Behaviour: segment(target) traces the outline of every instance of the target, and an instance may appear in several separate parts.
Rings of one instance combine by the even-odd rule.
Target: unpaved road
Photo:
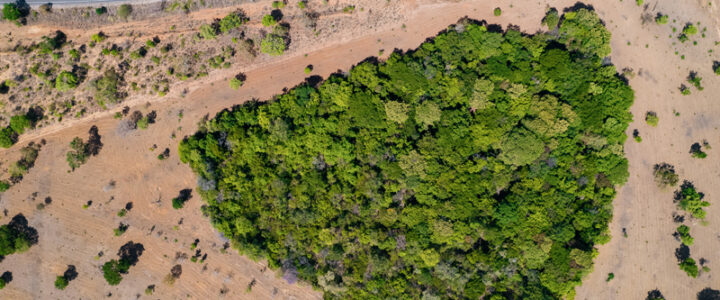
[[[424,40],[465,16],[503,25],[513,24],[530,34],[539,29],[547,1],[512,2],[467,1],[443,3],[436,1],[403,1],[403,18],[396,23],[329,43],[292,51],[283,57],[243,69],[249,79],[239,91],[231,90],[225,80],[195,90],[183,98],[169,96],[148,106],[138,104],[133,109],[158,111],[158,123],[145,130],[124,135],[117,132],[119,121],[106,114],[66,126],[45,128],[27,136],[12,149],[0,151],[2,161],[14,161],[18,155],[17,150],[29,140],[47,139],[36,165],[22,182],[1,196],[0,205],[12,215],[23,213],[40,232],[40,243],[24,254],[7,257],[0,265],[0,271],[11,270],[15,278],[0,294],[9,299],[80,298],[96,299],[112,294],[111,298],[128,299],[140,294],[150,283],[157,286],[153,298],[165,299],[223,297],[227,299],[320,298],[320,294],[301,284],[289,284],[265,267],[265,262],[254,262],[229,250],[225,255],[219,251],[223,242],[200,212],[201,202],[196,194],[183,210],[172,210],[170,201],[181,189],[195,187],[195,179],[189,168],[177,161],[177,141],[196,130],[196,123],[205,116],[253,98],[265,99],[299,83],[307,76],[302,71],[308,63],[316,67],[312,74],[325,77],[339,70],[347,70],[354,64],[384,49],[386,54],[395,48],[403,50],[414,48]],[[705,160],[694,159],[687,153],[691,143],[707,139],[712,146],[720,147],[719,124],[720,106],[713,101],[720,88],[710,67],[717,51],[709,53],[718,37],[714,0],[712,9],[699,6],[708,4],[646,1],[650,14],[660,11],[678,19],[675,26],[691,20],[708,26],[707,38],[697,38],[698,44],[673,45],[670,25],[641,24],[643,9],[631,1],[591,1],[612,32],[613,61],[619,68],[632,67],[638,75],[630,81],[637,94],[632,111],[637,121],[627,130],[639,129],[644,142],[638,143],[628,138],[626,151],[630,164],[630,181],[621,188],[615,201],[615,214],[611,227],[613,241],[600,247],[595,270],[577,290],[577,299],[643,299],[649,290],[659,288],[668,299],[691,299],[704,287],[720,289],[720,285],[713,275],[720,267],[720,243],[716,224],[720,224],[720,205],[714,201],[720,181],[720,153],[712,149]],[[661,191],[654,184],[650,168],[659,161],[676,165],[682,178],[692,180],[713,204],[708,210],[708,227],[689,221],[696,244],[691,247],[693,258],[707,258],[712,271],[692,280],[676,266],[674,250],[679,244],[671,235],[677,225],[672,222],[672,190]],[[117,249],[128,240],[142,243],[147,250],[119,286],[108,287],[98,267],[114,256]],[[98,125],[104,146],[100,155],[70,174],[64,158],[70,140],[76,136],[85,138],[91,125]],[[700,72],[706,90],[682,97],[677,90],[691,69]],[[80,274],[64,292],[54,290],[52,283],[68,264],[75,264]],[[177,252],[191,254],[190,245],[196,237],[201,240],[198,248],[209,255],[204,264],[175,259]],[[176,262],[183,266],[183,274],[173,287],[161,282]],[[655,129],[641,121],[647,110],[658,112],[661,124]],[[120,222],[130,224],[129,231],[120,237],[113,237],[112,230]],[[115,214],[128,202],[133,202],[133,208],[124,219]],[[161,162],[156,157],[165,147],[171,150],[170,158]],[[48,195],[53,202],[41,211],[35,206]],[[571,1],[551,1],[559,9],[575,4]],[[498,5],[504,11],[501,17],[492,17],[492,9]],[[253,278],[258,281],[250,293],[244,291]],[[604,282],[609,272],[615,273],[615,280]],[[81,208],[89,199],[94,202],[87,210]],[[627,228],[628,238],[622,236],[622,228]],[[106,256],[93,259],[102,250]],[[158,149],[149,151],[155,143]]]

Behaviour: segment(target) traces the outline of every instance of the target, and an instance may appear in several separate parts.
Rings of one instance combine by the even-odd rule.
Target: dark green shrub
[[[54,284],[57,290],[63,290],[68,286],[69,282],[64,276],[57,276],[55,281]]]
[[[502,10],[498,7],[494,9],[493,12],[494,16],[501,16],[502,12]]]
[[[10,127],[13,131],[19,135],[23,133],[26,129],[31,128],[32,128],[32,122],[28,116],[23,114],[24,115],[16,115],[10,118]]]

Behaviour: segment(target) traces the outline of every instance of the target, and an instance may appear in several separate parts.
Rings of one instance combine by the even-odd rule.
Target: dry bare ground
[[[465,16],[503,25],[514,24],[529,34],[540,29],[540,21],[549,2],[559,9],[573,5],[574,1],[399,1],[390,6],[399,14],[389,20],[364,26],[343,26],[343,18],[332,20],[336,25],[322,43],[298,39],[286,55],[233,69],[247,73],[248,80],[240,90],[232,90],[219,75],[214,83],[190,84],[191,92],[184,98],[171,95],[160,99],[132,99],[133,109],[158,112],[157,123],[144,130],[119,134],[120,121],[103,112],[73,122],[49,126],[25,135],[14,148],[0,151],[3,169],[19,156],[18,149],[33,140],[47,139],[35,166],[22,182],[0,196],[0,207],[8,211],[8,217],[22,212],[39,232],[39,243],[24,254],[11,255],[0,263],[0,271],[12,271],[14,280],[0,293],[0,297],[10,299],[78,298],[97,299],[112,294],[110,298],[129,299],[143,294],[147,285],[156,284],[155,299],[193,298],[262,299],[320,299],[321,294],[302,284],[289,284],[266,267],[266,262],[254,262],[231,251],[220,253],[224,242],[200,212],[201,201],[196,193],[182,210],[173,210],[170,201],[182,189],[195,187],[195,176],[177,158],[178,139],[195,131],[199,119],[253,98],[265,99],[301,82],[307,75],[302,72],[305,65],[314,64],[313,74],[325,77],[338,70],[347,71],[352,65],[385,49],[385,57],[393,49],[408,50]],[[628,138],[625,149],[630,165],[630,178],[614,202],[615,215],[611,224],[612,241],[600,247],[595,269],[577,290],[577,299],[644,299],[648,291],[657,288],[669,299],[691,299],[705,287],[720,289],[720,280],[712,277],[720,268],[720,205],[717,201],[720,164],[719,105],[714,102],[720,86],[711,68],[719,38],[717,1],[649,1],[641,8],[632,1],[590,1],[612,32],[613,62],[619,69],[632,67],[637,75],[629,81],[637,93],[632,111],[636,120],[627,131],[638,129],[643,140],[640,144]],[[696,238],[691,257],[708,259],[711,271],[693,279],[679,269],[673,252],[680,244],[671,236],[677,226],[672,219],[674,208],[672,190],[659,190],[652,179],[652,165],[662,162],[674,164],[682,179],[691,180],[710,202],[707,227],[691,220],[691,234]],[[99,267],[114,256],[120,246],[130,240],[144,244],[145,253],[117,287],[107,286]],[[104,146],[99,155],[70,174],[64,155],[73,136],[85,137],[92,124],[99,128]],[[700,28],[707,26],[706,38],[695,37],[699,44],[679,44],[670,27],[681,29],[686,22],[701,22]],[[704,89],[683,97],[677,89],[691,70],[703,77]],[[64,292],[53,289],[53,280],[70,264],[76,265],[79,275]],[[705,139],[714,147],[704,160],[689,157],[689,145]],[[198,237],[200,250],[209,255],[204,263],[193,263],[188,259],[176,259],[178,252],[193,256],[189,245]],[[670,25],[643,24],[642,14],[659,12],[670,15]],[[172,287],[163,283],[163,279],[177,263],[182,264],[182,274]],[[643,123],[645,111],[654,110],[661,119],[657,128]],[[125,234],[115,238],[112,231],[121,222],[131,225]],[[125,218],[115,214],[130,201],[134,205]],[[49,195],[53,202],[40,211],[35,206]],[[158,160],[156,156],[165,148],[171,149],[170,159]],[[372,20],[370,8],[352,18]],[[356,3],[357,7],[379,7],[379,1]],[[502,7],[501,17],[491,15],[494,7]],[[245,289],[254,278],[257,282],[249,293]],[[611,282],[605,282],[609,272],[616,274]],[[81,207],[89,200],[93,202],[86,210]],[[105,256],[94,259],[102,251]],[[155,143],[157,150],[149,150]]]

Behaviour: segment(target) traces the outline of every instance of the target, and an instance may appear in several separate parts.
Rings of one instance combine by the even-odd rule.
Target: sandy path
[[[184,98],[167,97],[146,108],[138,105],[135,109],[158,111],[158,122],[148,129],[121,136],[116,133],[118,121],[105,114],[55,130],[41,131],[22,140],[45,138],[47,142],[36,164],[23,182],[1,196],[0,205],[12,215],[23,212],[40,233],[40,243],[25,254],[10,256],[0,263],[0,271],[11,270],[15,278],[2,293],[2,297],[18,299],[41,298],[80,298],[97,299],[112,292],[112,298],[127,299],[142,293],[147,285],[157,284],[155,298],[169,299],[218,297],[219,289],[228,288],[227,299],[320,298],[320,294],[302,285],[289,285],[271,271],[262,271],[266,263],[252,261],[231,251],[224,255],[219,252],[222,242],[199,210],[201,202],[196,194],[184,209],[178,211],[171,209],[170,200],[181,189],[195,187],[195,179],[188,167],[178,162],[176,148],[180,137],[194,132],[198,119],[252,98],[266,99],[302,81],[306,76],[302,69],[309,64],[316,66],[313,74],[325,77],[338,70],[347,70],[354,64],[385,49],[386,56],[392,49],[411,49],[465,15],[493,23],[518,25],[529,34],[537,30],[546,5],[544,1],[520,3],[476,1],[445,3],[419,1],[405,3],[405,29],[398,23],[368,34],[350,37],[335,45],[319,45],[304,58],[301,51],[245,70],[248,80],[240,90],[234,92],[223,80],[199,89]],[[676,46],[686,57],[685,61],[675,56],[669,26],[641,25],[641,9],[631,1],[596,1],[596,8],[613,33],[613,62],[620,68],[628,66],[643,73],[630,81],[636,91],[636,104],[631,108],[636,120],[641,120],[647,110],[659,112],[660,126],[652,129],[642,122],[633,123],[627,133],[637,127],[645,140],[639,144],[629,139],[626,146],[631,176],[615,201],[615,216],[611,226],[614,238],[610,243],[601,247],[595,270],[578,290],[578,299],[642,299],[650,289],[659,288],[670,299],[689,299],[704,287],[720,288],[711,277],[714,271],[692,280],[677,268],[673,252],[678,243],[671,236],[673,231],[671,191],[659,191],[652,182],[651,165],[664,161],[677,165],[682,177],[693,180],[712,202],[718,182],[718,156],[715,149],[708,151],[709,157],[703,161],[692,159],[687,152],[691,143],[706,139],[714,146],[720,147],[716,121],[710,117],[719,113],[720,106],[712,102],[720,87],[710,69],[712,59],[707,52],[718,38],[713,26],[697,46]],[[118,287],[108,287],[97,267],[110,258],[128,240],[143,243],[147,250]],[[105,145],[100,155],[69,175],[64,157],[69,141],[75,136],[86,138],[90,125],[97,125]],[[711,269],[720,258],[716,224],[720,219],[720,204],[708,208],[709,226],[691,225],[696,246],[691,247],[694,258],[708,258]],[[205,264],[182,262],[183,274],[173,287],[162,284],[163,278],[174,264],[176,252],[191,254],[190,245],[195,238],[200,238],[199,249],[209,254]],[[692,3],[679,4],[665,0],[656,9],[675,16],[685,16],[677,22],[696,21],[715,26],[714,15]],[[682,98],[676,89],[691,69],[701,71],[706,89]],[[64,292],[58,292],[51,287],[54,277],[62,272],[67,264],[75,264],[80,275]],[[130,229],[121,237],[112,237],[112,230],[121,221],[130,224]],[[133,202],[134,207],[125,219],[115,215],[128,202]],[[34,207],[48,195],[54,202],[40,212]],[[171,149],[170,159],[160,162],[155,156],[166,147]],[[16,159],[17,147],[0,153],[3,159]],[[560,9],[575,3],[571,1],[552,1]],[[253,277],[258,282],[249,294],[244,290]],[[501,17],[491,16],[495,5],[504,9]],[[106,192],[103,188],[113,179],[117,187]],[[615,272],[615,279],[608,284],[604,280],[609,272]],[[93,204],[87,211],[80,208],[89,199]],[[107,255],[96,261],[92,258],[103,250]],[[622,238],[622,227],[627,228],[629,238]],[[34,201],[28,199],[32,192],[39,192]],[[671,116],[673,108],[682,114],[678,117]],[[176,117],[180,110],[184,110],[184,119]],[[148,150],[154,143],[159,147],[153,152]],[[175,131],[179,139],[170,138]],[[655,1],[647,1],[651,9]]]

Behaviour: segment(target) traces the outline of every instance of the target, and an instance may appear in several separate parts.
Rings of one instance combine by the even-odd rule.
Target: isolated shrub
[[[313,68],[313,66],[311,65],[309,65],[304,68],[304,73],[306,74],[310,74],[312,72]]]
[[[83,140],[79,137],[75,137],[70,144],[71,151],[66,153],[66,160],[73,171],[74,170],[83,164],[87,162],[88,156],[85,149],[85,144]]]
[[[261,52],[268,54],[272,56],[278,56],[283,54],[286,48],[285,40],[280,36],[273,34],[268,34],[261,42]]]
[[[659,119],[656,113],[651,111],[647,111],[649,112],[646,112],[645,120],[647,124],[653,127],[655,127],[658,125]]]
[[[688,23],[683,29],[682,33],[688,36],[690,36],[694,35],[698,33],[698,29],[695,25]]]
[[[245,78],[244,74],[239,74],[230,79],[229,84],[232,89],[236,90],[238,89],[244,84]]]
[[[130,265],[127,261],[120,260],[120,261],[114,259],[105,263],[102,267],[103,275],[108,284],[113,285],[117,285],[121,282],[122,278],[122,273],[127,273],[128,269],[129,269]]]
[[[97,15],[101,15],[107,13],[107,8],[104,6],[102,6],[95,9],[96,16]]]
[[[300,0],[302,1],[298,1],[297,6],[301,9],[305,9],[307,6],[307,4],[305,0]]]
[[[17,20],[22,17],[22,13],[16,3],[4,3],[2,11],[3,15],[3,19],[13,21]]]
[[[700,143],[695,143],[693,144],[692,144],[689,152],[693,158],[698,158],[703,159],[707,157],[707,154],[703,151],[702,151]]]
[[[655,19],[656,23],[659,24],[667,24],[669,19],[668,15],[665,15],[658,13]]]
[[[663,163],[654,165],[654,171],[653,171],[656,183],[662,187],[671,186],[675,186],[679,180],[679,176],[675,172],[674,166],[666,163]]]
[[[107,39],[107,34],[106,36],[103,32],[99,32],[92,35],[91,36],[91,41],[95,43],[99,43]]]
[[[117,12],[118,17],[119,17],[123,19],[127,19],[131,14],[133,10],[132,6],[129,4],[123,4],[119,6]]]
[[[493,12],[494,16],[501,16],[502,12],[502,10],[498,7],[494,9]]]
[[[63,290],[68,286],[69,282],[64,276],[57,276],[55,281],[54,284],[57,290]]]
[[[181,190],[178,196],[172,199],[172,205],[174,209],[181,209],[184,205],[184,203],[188,201],[191,197],[192,196],[191,191],[191,189],[185,189]]]
[[[343,8],[343,12],[348,14],[352,14],[354,12],[355,8],[355,6],[353,5],[348,5]]]
[[[67,71],[61,71],[58,75],[55,81],[55,88],[59,91],[64,92],[62,91],[67,91],[75,88],[78,84],[78,76],[71,72]]]
[[[269,14],[268,15],[264,15],[261,22],[263,26],[269,27],[273,26],[277,24],[277,22],[273,16]]]
[[[4,192],[8,190],[10,188],[10,184],[8,182],[0,180],[0,192]]]

